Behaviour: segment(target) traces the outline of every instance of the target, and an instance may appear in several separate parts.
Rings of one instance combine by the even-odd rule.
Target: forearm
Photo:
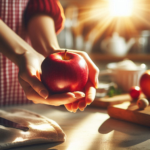
[[[28,29],[28,34],[30,38],[33,48],[40,53],[45,56],[47,56],[51,53],[56,49],[59,49],[59,45],[57,39],[57,35],[56,37],[54,22],[52,18],[48,16],[44,15],[40,15],[33,17],[30,21],[28,25],[27,31]]]
[[[17,65],[19,64],[19,60],[20,56],[24,54],[27,50],[32,50],[32,48],[21,38],[14,32],[1,20],[0,21],[0,52],[2,53],[7,57],[13,62]]]

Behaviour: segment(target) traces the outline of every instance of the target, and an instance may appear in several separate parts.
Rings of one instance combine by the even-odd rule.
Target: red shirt
[[[40,13],[51,16],[54,20],[56,33],[57,33],[61,30],[63,26],[64,18],[63,10],[60,4],[57,0],[0,0],[0,18],[15,32],[26,41],[30,44],[29,38],[28,40],[26,34],[25,30],[24,30],[28,23],[31,18],[38,13]],[[32,103],[32,101],[27,100],[23,90],[18,81],[18,67],[7,58],[1,53],[0,54],[0,106],[4,106],[8,105],[19,104]]]

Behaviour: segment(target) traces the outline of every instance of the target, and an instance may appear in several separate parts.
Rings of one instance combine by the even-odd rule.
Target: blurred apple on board
[[[141,92],[141,88],[138,86],[132,86],[130,89],[129,93],[133,100],[137,100],[140,96]]]
[[[72,52],[64,51],[65,52],[60,52],[51,54],[47,57],[45,59],[42,63],[41,67],[42,71],[41,78],[42,83],[48,88],[50,93],[55,93],[53,94],[60,93],[77,91],[82,91],[87,83],[89,70],[86,62],[83,58],[83,57],[77,54]]]
[[[148,71],[144,72],[140,79],[140,86],[142,91],[146,97],[150,100],[150,70],[146,70]]]

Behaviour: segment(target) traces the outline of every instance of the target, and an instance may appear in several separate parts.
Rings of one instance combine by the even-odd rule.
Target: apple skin
[[[146,70],[148,71],[144,72],[140,79],[140,86],[142,91],[146,97],[150,100],[150,70]]]
[[[41,67],[42,71],[41,78],[42,83],[46,86],[50,93],[57,94],[55,93],[60,93],[78,91],[82,91],[87,83],[89,71],[88,66],[86,62],[83,58],[83,57],[75,53],[67,52],[65,57],[65,52],[59,52],[57,53],[50,54],[48,57],[46,57],[42,63]]]

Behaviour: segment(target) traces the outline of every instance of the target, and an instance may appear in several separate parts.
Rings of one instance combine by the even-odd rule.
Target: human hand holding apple
[[[30,73],[29,74],[25,79],[26,79],[24,83],[23,83],[26,90],[25,94],[26,93],[27,97],[35,103],[39,103],[57,106],[60,105],[65,105],[65,106],[68,111],[72,111],[75,112],[78,108],[83,111],[87,104],[89,104],[94,100],[96,92],[96,89],[95,89],[98,85],[98,78],[99,70],[98,68],[90,58],[88,54],[86,52],[82,51],[73,50],[69,50],[69,52],[72,52],[81,55],[87,63],[89,70],[88,80],[86,84],[84,90],[85,88],[84,93],[79,91],[62,93],[60,94],[51,94],[47,95],[48,92],[46,88],[42,83],[35,73],[35,72],[39,72],[40,75],[41,73],[41,63],[42,63],[37,57],[37,61],[33,61],[35,56],[30,56],[31,58],[32,64],[28,63],[29,68],[31,69],[26,73]],[[44,15],[40,15],[32,19],[28,26],[28,31],[31,42],[34,49],[45,57],[46,57],[50,54],[60,52],[62,52],[66,51],[64,49],[60,49],[57,39],[55,31],[55,27],[54,25],[53,18],[49,17],[45,17]],[[38,27],[34,28],[36,23],[38,23]],[[40,67],[40,69],[36,67],[36,66]],[[38,35],[40,36],[34,36],[36,35],[34,34]],[[39,63],[36,62],[39,61]]]
[[[84,87],[85,95],[85,97],[81,99],[81,91],[80,94],[78,93],[80,96],[80,100],[75,100],[72,103],[70,99],[70,104],[69,102],[66,104],[64,103],[65,106],[68,111],[75,112],[78,108],[83,111],[87,104],[89,104],[94,100],[96,91],[95,89],[98,85],[98,79],[99,69],[97,67],[90,58],[85,52],[73,50],[70,50],[68,51],[74,54],[77,54],[83,57],[87,64],[88,65],[82,65],[85,66],[83,70],[84,70],[84,73],[81,75],[86,75],[83,77],[82,77],[84,81],[83,82],[83,83],[78,85],[78,88],[80,89],[73,89],[76,90],[80,90]],[[89,69],[88,80],[86,84],[85,83],[85,82],[87,79],[87,74],[86,76],[87,71],[87,66],[88,66]],[[75,81],[74,78],[70,77],[72,78],[69,77],[69,81],[67,82],[71,82]],[[64,50],[58,50],[54,52],[59,52],[64,53]],[[67,87],[67,84],[62,82],[61,83],[65,87]],[[77,75],[78,77],[81,73],[81,71],[79,75],[79,73],[77,70]],[[58,90],[60,88],[54,88],[52,87],[53,90],[56,89]],[[55,91],[52,93],[56,93],[59,91]],[[56,57],[61,57],[57,55],[56,55]],[[62,68],[63,72],[64,72],[63,66]],[[57,94],[53,94],[56,96],[57,98]],[[85,62],[83,61],[84,63],[82,64],[85,64]],[[59,79],[57,82],[60,81]],[[84,85],[85,84],[85,87],[82,85]],[[67,72],[69,72],[68,69]],[[78,80],[81,81],[81,79]],[[60,73],[59,76],[61,75]],[[67,76],[69,76],[68,74]],[[71,87],[70,89],[72,89]],[[75,85],[75,82],[74,83]]]
[[[68,92],[60,94],[53,94],[55,95],[49,94],[49,93],[47,89],[42,83],[40,77],[41,69],[41,65],[45,57],[35,51],[31,51],[29,52],[27,51],[22,55],[18,62],[19,62],[19,71],[18,78],[21,85],[25,93],[28,100],[32,100],[35,104],[41,103],[42,104],[52,105],[56,106],[72,103],[77,100],[86,96],[85,95],[83,92],[76,92],[78,91],[72,92]]]
[[[88,104],[89,104],[95,99],[96,89],[95,89],[98,85],[98,78],[99,70],[87,54],[86,52],[79,51],[73,50],[69,50],[69,52],[72,52],[80,55],[83,57],[87,64],[89,69],[88,80],[85,86],[84,91],[84,92],[79,91],[62,93],[60,94],[48,94],[47,88],[42,84],[40,77],[41,71],[41,67],[40,67],[42,63],[45,58],[40,54],[35,51],[32,53],[27,52],[21,57],[20,62],[19,73],[18,78],[19,76],[19,81],[28,99],[33,101],[36,104],[40,103],[43,104],[58,106],[61,105],[65,105],[65,106],[68,111],[75,112],[78,108],[83,111],[87,105]],[[50,53],[59,52],[64,52],[64,50],[60,49],[58,50]]]

